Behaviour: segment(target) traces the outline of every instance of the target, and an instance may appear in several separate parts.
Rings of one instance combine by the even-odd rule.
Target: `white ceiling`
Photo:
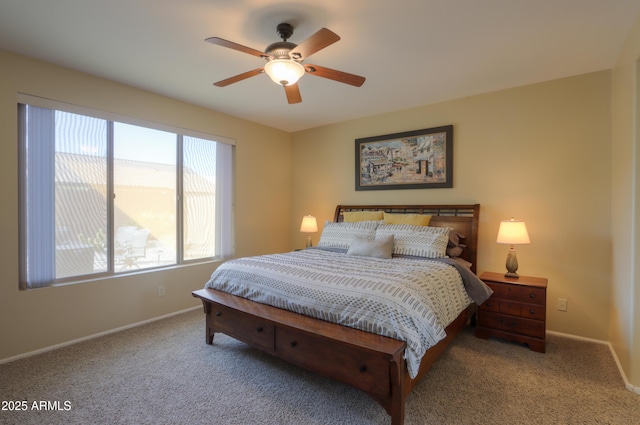
[[[68,67],[288,131],[296,131],[326,124],[537,82],[612,68],[635,21],[640,15],[640,0],[627,0],[273,0],[0,0],[0,48]],[[284,91],[263,74],[220,89],[211,83],[263,66],[263,61],[257,57],[204,42],[206,37],[217,36],[261,51],[279,39],[275,26],[282,22],[291,23],[295,29],[290,41],[298,44],[324,26],[341,36],[341,40],[313,55],[307,62],[367,77],[365,84],[359,88],[308,75],[299,81],[303,103],[288,105]]]

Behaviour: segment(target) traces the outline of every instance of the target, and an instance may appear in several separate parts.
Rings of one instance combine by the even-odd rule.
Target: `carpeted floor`
[[[389,424],[390,420],[384,409],[363,393],[273,358],[224,335],[216,334],[213,347],[205,344],[203,312],[197,310],[146,325],[0,366],[0,424],[186,424],[262,425]],[[603,345],[549,336],[546,354],[535,353],[520,345],[491,339],[487,341],[475,338],[471,330],[466,328],[407,399],[405,424],[640,424],[640,396],[626,390],[608,348]],[[17,402],[26,401],[27,411],[6,411]]]

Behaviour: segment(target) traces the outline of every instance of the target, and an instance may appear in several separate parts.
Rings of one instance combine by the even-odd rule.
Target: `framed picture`
[[[453,125],[439,127],[358,139],[355,140],[355,179],[357,191],[368,190],[411,189],[434,188],[453,188]]]

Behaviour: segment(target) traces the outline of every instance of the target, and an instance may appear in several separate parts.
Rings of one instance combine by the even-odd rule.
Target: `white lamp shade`
[[[497,238],[497,243],[514,245],[519,244],[529,244],[530,242],[525,223],[522,221],[512,219],[501,221]]]
[[[304,75],[305,71],[304,67],[299,63],[295,61],[287,59],[273,59],[264,66],[264,70],[275,83],[284,86],[291,85],[295,83]]]
[[[316,218],[314,216],[308,215],[304,216],[300,227],[300,232],[309,233],[314,233],[318,231],[317,222]]]

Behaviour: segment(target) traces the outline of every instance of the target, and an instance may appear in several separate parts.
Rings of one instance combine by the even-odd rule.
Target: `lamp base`
[[[506,262],[506,266],[507,272],[504,277],[519,278],[519,275],[515,272],[518,268],[518,263],[515,248],[511,246],[507,256]]]
[[[312,244],[311,237],[312,236],[308,235],[306,243],[306,248],[308,248],[312,247]]]

